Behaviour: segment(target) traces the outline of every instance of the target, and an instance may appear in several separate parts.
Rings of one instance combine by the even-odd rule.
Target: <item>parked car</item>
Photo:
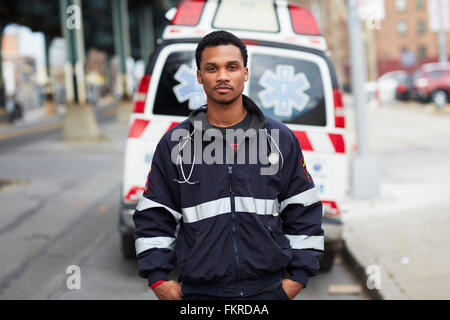
[[[248,52],[249,79],[243,92],[257,103],[265,114],[285,123],[299,139],[310,173],[313,177],[323,204],[323,228],[325,232],[325,254],[320,261],[321,269],[328,270],[332,267],[334,254],[340,247],[342,239],[341,203],[349,191],[349,163],[344,139],[345,129],[345,118],[342,91],[332,62],[326,52],[326,43],[311,12],[303,7],[280,1],[211,1],[182,1],[176,12],[171,12],[172,20],[170,25],[166,27],[162,37],[150,58],[146,70],[134,98],[134,109],[130,118],[128,138],[126,143],[119,228],[122,236],[122,249],[125,257],[135,257],[133,236],[134,226],[132,218],[137,202],[142,194],[156,145],[167,130],[186,119],[190,112],[207,102],[201,85],[197,83],[194,53],[198,42],[203,36],[215,30],[226,30],[232,32],[246,44]],[[281,90],[281,86],[289,86],[289,95],[265,94]],[[282,103],[291,106],[286,110],[277,110]]]
[[[450,63],[428,63],[430,64],[425,64],[417,70],[417,73],[413,83],[413,95],[419,100],[423,102],[432,102],[441,107],[449,102],[450,92]]]
[[[413,98],[412,94],[412,90],[414,75],[408,73],[406,77],[402,78],[398,83],[395,92],[395,96],[396,100],[403,101],[407,101],[412,99]]]
[[[399,85],[405,83],[408,77],[409,77],[409,73],[405,71],[401,70],[397,70],[395,71],[387,72],[378,78],[377,83],[378,96],[382,104],[388,104],[394,102],[397,97],[397,90]]]

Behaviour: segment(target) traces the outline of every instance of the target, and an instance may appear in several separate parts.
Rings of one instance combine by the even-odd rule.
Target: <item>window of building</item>
[[[416,8],[419,9],[423,9],[424,7],[424,0],[416,0]]]
[[[397,11],[402,12],[406,11],[407,7],[407,0],[395,0],[395,6]]]
[[[426,31],[426,25],[424,21],[423,20],[419,20],[421,21],[418,21],[417,25],[418,33],[421,34],[425,33]]]
[[[397,23],[397,31],[400,35],[405,36],[408,30],[408,26],[406,22],[404,21],[400,21],[398,22]]]
[[[427,57],[427,50],[425,46],[424,45],[420,45],[418,49],[418,55],[420,59],[426,59]]]

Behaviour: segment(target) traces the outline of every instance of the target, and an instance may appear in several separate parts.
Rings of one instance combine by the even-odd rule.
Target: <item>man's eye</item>
[[[209,67],[208,66],[207,71],[211,71],[209,72],[214,71],[215,71],[215,67]]]
[[[238,66],[234,65],[230,66],[230,69],[233,70],[237,70],[238,68]]]

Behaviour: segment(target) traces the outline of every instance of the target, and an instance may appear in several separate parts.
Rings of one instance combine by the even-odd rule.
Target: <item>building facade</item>
[[[378,23],[371,22],[367,23],[362,23],[365,41],[368,80],[375,80],[384,73],[395,70],[402,70],[413,71],[424,63],[438,61],[438,34],[429,29],[428,0],[384,0],[385,18]],[[347,0],[291,0],[291,2],[310,8],[318,20],[321,30],[327,41],[331,57],[335,65],[342,84],[347,85],[350,81],[350,66],[349,45],[347,27]],[[447,53],[450,53],[450,32],[447,32]]]

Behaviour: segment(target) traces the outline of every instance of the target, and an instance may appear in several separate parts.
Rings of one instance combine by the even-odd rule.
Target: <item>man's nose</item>
[[[221,68],[218,73],[217,80],[219,82],[224,82],[229,81],[229,75],[226,69],[225,68]]]

